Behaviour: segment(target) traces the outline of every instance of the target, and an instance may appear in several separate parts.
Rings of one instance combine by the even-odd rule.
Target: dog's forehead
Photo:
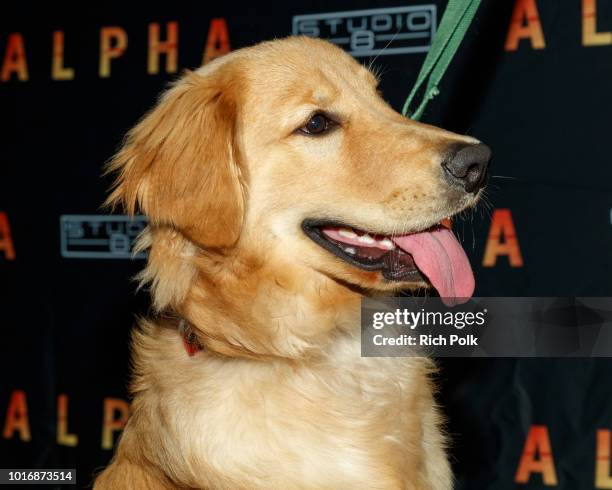
[[[293,76],[302,78],[306,75],[326,75],[330,77],[336,77],[344,75],[348,77],[356,77],[371,83],[376,83],[376,79],[368,70],[342,49],[327,41],[315,38],[301,37],[291,37],[264,43],[248,49],[247,58],[260,68],[259,72],[265,76],[273,74],[289,77]]]
[[[377,78],[366,68],[340,49],[332,46],[331,50],[327,49],[309,54],[302,46],[285,52],[281,50],[268,52],[250,65],[246,72],[247,84],[245,96],[258,107],[307,104],[317,105],[324,107],[345,100],[351,100],[351,94],[358,93],[362,96],[366,94],[376,95]]]

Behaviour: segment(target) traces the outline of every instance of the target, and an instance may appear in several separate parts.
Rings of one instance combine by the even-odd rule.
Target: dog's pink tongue
[[[412,255],[416,265],[436,289],[446,305],[450,306],[465,301],[471,297],[474,291],[475,281],[469,261],[462,247],[452,232],[443,226],[434,230],[394,237],[393,240],[398,247]]]

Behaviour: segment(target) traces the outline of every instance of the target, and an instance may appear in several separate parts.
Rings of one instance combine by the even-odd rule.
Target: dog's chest
[[[366,359],[360,357],[358,341],[346,339],[317,361],[300,363],[268,363],[245,361],[223,361],[215,357],[190,364],[191,374],[187,383],[175,383],[164,396],[164,419],[171,425],[169,432],[178,435],[182,453],[224,477],[240,481],[247,476],[265,488],[292,488],[292,477],[297,482],[311,481],[314,488],[346,488],[357,485],[375,473],[380,475],[381,488],[394,488],[397,471],[405,471],[406,464],[412,464],[407,449],[421,438],[420,421],[424,388],[428,389],[425,361],[417,359]]]

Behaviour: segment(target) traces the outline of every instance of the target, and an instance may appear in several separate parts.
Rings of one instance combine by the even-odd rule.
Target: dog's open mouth
[[[451,230],[449,223],[439,224],[420,232],[401,235],[385,235],[368,232],[342,224],[315,220],[305,220],[302,225],[304,232],[318,244],[338,257],[352,265],[367,271],[381,271],[385,279],[392,281],[429,282],[443,298],[470,298],[474,290],[474,278],[467,256]]]

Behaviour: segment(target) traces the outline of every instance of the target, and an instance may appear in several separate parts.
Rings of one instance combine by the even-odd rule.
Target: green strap
[[[416,120],[420,119],[428,102],[439,94],[438,85],[462,41],[482,0],[449,0],[436,34],[418,76],[415,84],[403,107],[402,114]],[[412,113],[411,108],[413,100],[425,82],[427,82],[424,91],[422,100],[416,109]]]

